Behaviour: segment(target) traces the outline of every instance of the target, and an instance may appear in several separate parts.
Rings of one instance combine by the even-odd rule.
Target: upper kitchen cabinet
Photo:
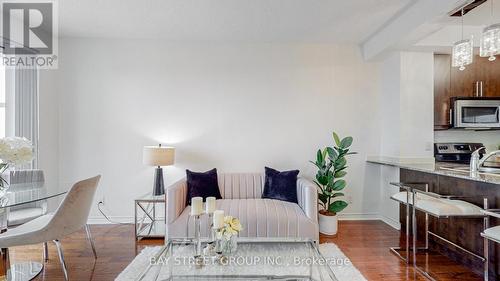
[[[500,62],[496,60],[492,62],[488,61],[488,58],[484,58],[476,55],[472,64],[467,66],[465,70],[461,71],[457,68],[451,68],[451,95],[455,97],[469,97],[480,96],[480,91],[478,91],[478,87],[482,82],[482,96],[487,97],[500,97]]]
[[[451,66],[451,56],[447,55],[434,55],[434,129],[437,130],[444,129],[448,129],[450,125],[450,98],[452,97],[450,85],[451,86],[450,68]]]
[[[475,64],[476,79],[483,82],[483,96],[488,97],[500,97],[500,58],[492,62],[485,58],[476,56],[474,66]]]
[[[480,95],[480,86],[482,83],[482,97],[500,97],[500,58],[492,62],[487,59],[479,56],[475,56],[473,64],[467,66],[464,71],[451,67],[451,55],[437,54],[434,57],[434,130],[450,129],[451,106],[450,101],[450,97],[474,97]]]
[[[462,71],[457,67],[451,67],[451,63],[449,65],[451,72],[450,78],[451,86],[450,84],[451,90],[450,96],[455,97],[471,97],[476,95],[476,82],[481,81],[479,77],[478,57],[474,57],[474,61],[471,65],[467,65],[465,69]],[[447,55],[449,57],[451,61],[451,56]]]

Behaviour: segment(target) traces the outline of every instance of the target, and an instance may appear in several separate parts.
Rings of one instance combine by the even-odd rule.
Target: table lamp
[[[143,164],[151,166],[158,166],[155,170],[155,175],[153,189],[153,195],[156,196],[165,194],[164,186],[162,166],[169,166],[174,164],[175,152],[175,148],[171,147],[162,147],[160,143],[158,146],[145,146],[143,150]]]

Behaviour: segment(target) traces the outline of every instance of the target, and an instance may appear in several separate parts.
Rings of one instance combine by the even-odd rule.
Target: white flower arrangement
[[[25,138],[17,137],[7,137],[0,139],[0,158],[3,163],[10,165],[20,165],[28,163],[33,159],[33,147],[31,141]]]
[[[219,239],[223,238],[226,240],[230,240],[234,235],[238,235],[239,232],[243,229],[239,219],[231,216],[225,216],[224,219],[224,224],[223,228],[219,231],[217,233],[217,238]]]
[[[0,187],[3,186],[6,181],[1,176],[10,166],[16,166],[29,163],[33,158],[33,147],[31,141],[25,138],[17,137],[6,137],[0,139],[0,159],[2,162],[0,163]]]

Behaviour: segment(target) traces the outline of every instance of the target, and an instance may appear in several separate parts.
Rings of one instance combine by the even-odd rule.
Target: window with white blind
[[[6,68],[0,65],[0,138],[8,136],[14,136],[25,137],[32,142],[35,150],[35,158],[32,164],[24,168],[36,168],[37,164],[38,138],[38,73],[37,69],[18,69]]]
[[[7,122],[10,122],[9,117],[11,116],[9,108],[11,104],[9,101],[9,93],[12,92],[14,93],[13,113],[14,135],[20,137],[24,137],[30,140],[34,147],[34,160],[30,168],[37,168],[38,156],[38,69],[15,69],[14,74],[13,85],[14,91],[8,90],[7,97]],[[7,77],[8,81],[7,84],[12,83],[8,74]],[[7,123],[7,129],[11,123]]]

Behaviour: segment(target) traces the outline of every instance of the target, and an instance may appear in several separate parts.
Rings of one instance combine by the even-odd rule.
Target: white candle
[[[203,201],[202,197],[193,197],[191,200],[191,215],[195,216],[196,215],[201,215],[203,211]]]
[[[222,210],[215,210],[213,216],[213,222],[214,228],[219,229],[223,227],[224,225],[224,211]]]
[[[216,208],[216,198],[214,197],[207,197],[206,200],[206,213],[208,214],[213,214]]]

